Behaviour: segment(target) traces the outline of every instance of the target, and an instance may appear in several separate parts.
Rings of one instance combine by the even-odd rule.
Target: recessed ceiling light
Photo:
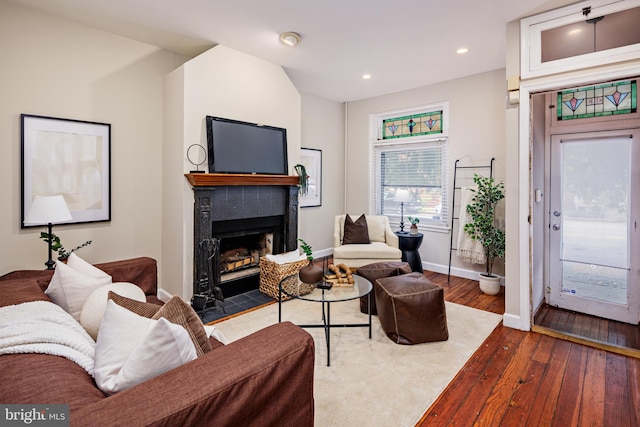
[[[364,74],[362,75],[362,79],[368,80],[366,79],[371,79],[372,76],[369,74]]]
[[[292,47],[298,45],[301,41],[301,37],[298,33],[294,32],[286,32],[281,34],[280,35],[279,37],[281,42],[285,44],[285,45],[292,46]]]
[[[464,48],[460,48],[456,50],[456,53],[459,54],[464,54],[469,52],[469,48],[463,47]]]

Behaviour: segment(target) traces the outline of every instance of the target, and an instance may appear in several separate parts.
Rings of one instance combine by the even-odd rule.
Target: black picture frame
[[[74,219],[64,224],[111,221],[111,124],[103,123],[25,114],[21,114],[21,228],[33,227],[24,223],[27,214],[35,197],[41,195],[63,195]]]

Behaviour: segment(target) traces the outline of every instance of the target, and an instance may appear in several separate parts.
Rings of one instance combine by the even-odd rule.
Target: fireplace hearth
[[[297,247],[298,198],[298,177],[276,175],[195,174],[187,174],[194,191],[194,259],[193,306],[198,312],[226,298],[259,288],[259,258],[269,253],[275,254],[293,250]]]

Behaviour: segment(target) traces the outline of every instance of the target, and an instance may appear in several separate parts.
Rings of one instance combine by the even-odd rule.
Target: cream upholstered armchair
[[[388,218],[380,215],[365,215],[370,243],[344,244],[344,231],[346,215],[338,215],[335,217],[334,230],[334,239],[333,262],[336,265],[343,263],[353,269],[369,264],[379,262],[401,261],[402,254],[398,247],[398,238],[391,229]],[[355,221],[359,216],[350,215],[352,220]]]

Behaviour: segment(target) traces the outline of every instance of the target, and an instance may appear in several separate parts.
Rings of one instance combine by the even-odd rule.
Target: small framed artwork
[[[300,194],[299,200],[300,204],[300,207],[312,207],[321,206],[322,198],[322,151],[318,149],[301,148],[301,152],[300,163],[305,166],[308,177],[308,188],[306,194]]]
[[[21,228],[29,227],[23,223],[35,196],[63,195],[73,218],[69,223],[111,221],[110,156],[111,143],[110,138],[111,124],[21,114],[22,196]]]

